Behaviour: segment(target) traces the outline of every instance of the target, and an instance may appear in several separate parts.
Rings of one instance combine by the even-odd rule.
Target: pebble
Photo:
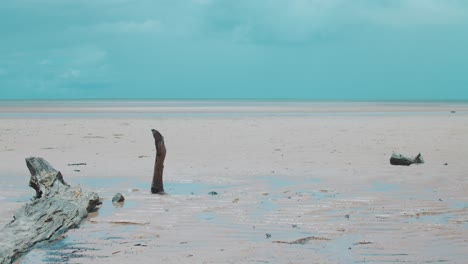
[[[117,193],[117,195],[116,193],[112,199],[112,202],[115,203],[123,202],[125,200],[124,196],[120,193]]]

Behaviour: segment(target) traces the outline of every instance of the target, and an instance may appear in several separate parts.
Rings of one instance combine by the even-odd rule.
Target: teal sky
[[[235,98],[381,99],[394,100],[468,99],[468,1],[462,0],[207,0],[0,0],[0,99],[95,98]]]

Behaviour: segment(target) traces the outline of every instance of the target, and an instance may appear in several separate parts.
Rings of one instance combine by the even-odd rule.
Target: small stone
[[[271,234],[267,233],[266,236],[267,239],[270,239],[271,238]]]
[[[214,191],[212,191],[207,194],[211,195],[215,196],[213,195],[218,195],[218,193]]]
[[[123,202],[125,200],[124,196],[120,193],[117,193],[117,195],[116,193],[112,199],[112,202],[115,203]]]
[[[445,166],[449,165],[447,164],[449,163],[444,163]]]
[[[147,245],[139,243],[133,245],[136,246],[146,247]]]

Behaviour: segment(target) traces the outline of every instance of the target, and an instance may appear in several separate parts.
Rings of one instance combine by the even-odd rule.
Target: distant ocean
[[[453,112],[468,112],[468,101],[459,100],[443,101],[438,100],[428,101],[346,100],[273,99],[275,100],[260,99],[238,100],[234,99],[226,100],[209,99],[205,100],[193,99],[169,99],[165,100],[151,99],[71,99],[63,100],[56,99],[52,100],[0,100],[0,118],[41,117],[70,117],[129,116],[141,117],[160,116],[191,116],[210,115],[214,116],[227,115],[315,115],[386,114],[399,114],[412,113],[431,114]]]

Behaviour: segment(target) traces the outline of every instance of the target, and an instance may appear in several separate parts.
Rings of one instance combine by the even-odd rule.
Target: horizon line
[[[442,99],[425,99],[421,98],[403,99],[392,99],[374,98],[370,99],[358,98],[130,98],[119,97],[113,98],[105,98],[98,97],[94,98],[0,98],[0,101],[84,101],[88,100],[90,101],[109,100],[121,101],[125,100],[152,101],[253,101],[251,102],[260,101],[292,101],[315,102],[385,102],[468,102],[468,99],[450,99],[446,98]]]

